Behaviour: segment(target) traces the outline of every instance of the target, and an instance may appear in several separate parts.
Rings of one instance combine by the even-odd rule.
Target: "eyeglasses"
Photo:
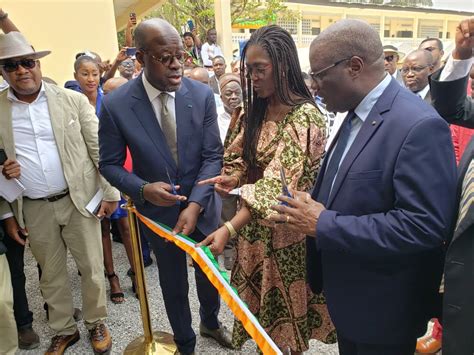
[[[426,68],[433,66],[431,64],[429,65],[421,66],[417,66],[411,67],[409,68],[405,67],[400,70],[402,74],[403,75],[407,75],[410,71],[414,73],[419,73]]]
[[[324,76],[323,74],[330,69],[342,63],[351,59],[353,57],[352,56],[340,60],[316,72],[312,72],[309,74],[314,81],[318,81],[322,80]]]
[[[394,60],[395,56],[396,55],[387,55],[389,56],[385,56],[384,59],[384,60],[388,62],[392,62]]]
[[[127,62],[123,62],[119,65],[126,68],[129,68],[134,67],[134,63]]]
[[[182,65],[185,61],[185,51],[181,51],[174,55],[168,54],[163,55],[160,57],[158,57],[152,54],[150,54],[151,58],[155,61],[159,62],[164,65],[167,66],[171,65],[174,61],[175,58]],[[145,49],[141,49],[145,52],[149,52]]]
[[[258,64],[254,66],[250,65],[246,65],[246,71],[247,77],[254,75],[261,79],[264,78],[266,70],[271,66],[271,64],[261,65],[263,64]]]
[[[31,59],[20,59],[22,60],[14,61],[8,61],[3,64],[2,65],[5,71],[10,73],[14,72],[18,69],[20,65],[24,68],[27,69],[33,69],[36,65],[37,60]]]

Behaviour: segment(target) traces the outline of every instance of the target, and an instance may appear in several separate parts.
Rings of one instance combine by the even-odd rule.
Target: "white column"
[[[232,52],[233,48],[232,43],[231,13],[230,1],[228,0],[215,0],[214,4],[216,29],[218,37],[218,44],[220,45],[227,63],[230,63],[232,59]]]

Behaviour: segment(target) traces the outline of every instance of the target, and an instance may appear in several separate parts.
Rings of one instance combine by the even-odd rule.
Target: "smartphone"
[[[3,165],[7,159],[6,153],[5,153],[4,149],[0,149],[0,165]]]
[[[127,56],[133,56],[135,55],[137,50],[136,47],[130,47],[126,49],[126,52]]]
[[[187,22],[188,28],[189,26],[189,30],[191,33],[194,29],[194,24],[192,20],[188,20]]]

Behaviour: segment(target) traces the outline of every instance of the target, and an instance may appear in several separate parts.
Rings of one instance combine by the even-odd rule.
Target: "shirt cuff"
[[[11,212],[8,212],[8,213],[1,215],[0,216],[0,220],[4,220],[8,218],[12,217],[15,215]]]
[[[450,54],[446,63],[441,72],[439,81],[452,81],[460,79],[466,77],[469,73],[472,66],[474,62],[474,58],[472,57],[468,59],[461,60],[455,59]]]

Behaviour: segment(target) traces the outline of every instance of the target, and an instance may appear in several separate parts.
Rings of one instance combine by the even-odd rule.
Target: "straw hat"
[[[400,59],[401,58],[404,57],[405,53],[399,51],[398,48],[392,45],[384,45],[383,48],[383,52],[386,53],[396,53]]]
[[[14,31],[7,34],[0,34],[0,62],[4,61],[11,58],[22,57],[28,57],[32,59],[38,59],[43,57],[51,53],[51,51],[37,51],[30,45],[25,37],[19,32]]]

